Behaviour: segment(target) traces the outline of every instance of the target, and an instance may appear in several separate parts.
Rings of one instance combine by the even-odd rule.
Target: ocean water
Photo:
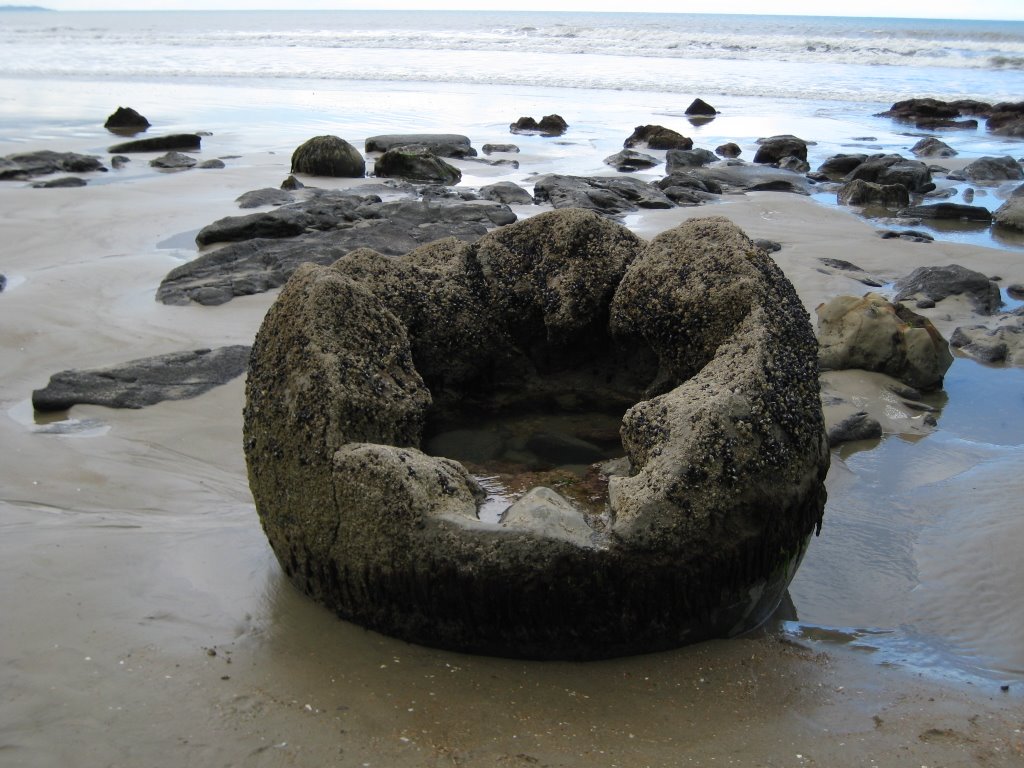
[[[529,174],[554,170],[585,175],[611,172],[601,159],[617,150],[636,124],[658,122],[685,131],[701,148],[735,140],[750,158],[757,137],[790,132],[815,142],[808,152],[812,167],[836,152],[907,152],[921,135],[904,124],[873,116],[897,100],[921,95],[995,102],[1024,100],[1024,22],[1011,22],[648,14],[336,12],[242,12],[0,13],[0,156],[28,144],[104,153],[111,140],[101,123],[117,105],[134,106],[154,122],[154,132],[210,130],[217,146],[238,153],[272,152],[285,155],[310,136],[335,132],[358,146],[367,135],[390,132],[449,131],[468,134],[476,145],[513,140],[523,146],[521,170],[500,176],[529,186]],[[987,564],[1014,563],[1024,532],[1011,507],[990,499],[968,533],[957,530],[959,511],[946,501],[965,497],[957,482],[985,483],[1012,500],[1020,490],[999,485],[1024,462],[1019,433],[1004,438],[977,431],[984,404],[972,403],[984,382],[1006,423],[1021,423],[1020,372],[997,370],[959,359],[946,385],[952,403],[944,409],[938,434],[917,444],[891,437],[872,450],[852,451],[835,463],[824,537],[816,541],[791,591],[802,623],[792,630],[814,637],[814,625],[848,628],[850,638],[872,637],[874,646],[944,669],[962,663],[987,675],[1024,680],[1018,566],[971,575],[988,552]],[[981,128],[942,135],[963,156],[1022,154],[1021,141],[990,136]],[[520,116],[553,113],[563,114],[573,128],[563,141],[509,136],[508,123]],[[722,111],[715,121],[691,124],[682,112],[698,96]],[[465,187],[496,180],[483,165],[464,174]],[[96,184],[126,181],[149,170],[139,163]],[[1017,249],[971,232],[942,236]],[[927,473],[932,463],[958,469],[936,480]],[[1002,200],[993,192],[974,203],[997,207]],[[1016,469],[988,477],[989,467],[1007,463]]]

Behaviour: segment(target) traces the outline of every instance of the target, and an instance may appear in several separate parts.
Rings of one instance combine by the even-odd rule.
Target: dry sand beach
[[[879,417],[887,436],[834,450],[825,521],[776,621],[755,635],[644,656],[583,664],[526,662],[462,655],[405,644],[339,621],[291,587],[266,544],[249,492],[241,446],[242,378],[197,397],[128,411],[81,405],[51,418],[33,415],[29,396],[60,369],[98,367],[166,352],[251,342],[275,292],[242,297],[220,306],[164,306],[153,297],[165,273],[196,254],[190,239],[201,226],[239,211],[234,200],[245,191],[279,185],[288,174],[291,145],[215,134],[204,139],[203,159],[226,156],[226,169],[163,173],[148,169],[146,154],[78,189],[32,189],[22,182],[0,183],[5,289],[0,295],[3,472],[0,521],[0,763],[10,766],[524,766],[1024,766],[1023,519],[1017,512],[1024,461],[1020,369],[986,367],[959,357],[950,372],[936,430],[884,399],[878,379],[859,372],[830,373],[826,384]],[[834,295],[864,293],[865,287],[840,271],[821,269],[820,257],[848,260],[887,283],[919,266],[957,263],[1024,284],[1022,250],[940,240],[926,244],[879,238],[869,221],[798,195],[765,192],[725,197],[719,203],[629,215],[627,225],[646,238],[693,216],[724,214],[753,236],[782,243],[775,256],[810,311]],[[35,149],[92,152],[113,140],[100,127],[108,106],[100,105],[95,127],[70,136],[26,136],[0,144],[0,155]],[[522,180],[533,166],[550,171],[557,152],[606,154],[600,148],[533,144],[520,156]],[[946,301],[928,314],[946,337],[972,317],[967,305]],[[504,178],[508,171],[457,161],[469,187]],[[305,178],[307,185],[338,185],[337,180]],[[546,209],[518,206],[520,217]]]

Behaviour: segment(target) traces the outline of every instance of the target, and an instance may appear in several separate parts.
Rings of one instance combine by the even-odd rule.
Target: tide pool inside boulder
[[[652,651],[748,630],[763,621],[777,605],[822,517],[829,455],[819,396],[816,341],[806,312],[791,285],[768,256],[725,218],[694,219],[647,242],[593,212],[563,208],[494,231],[471,243],[448,239],[388,258],[362,248],[327,266],[299,266],[268,313],[254,346],[247,383],[244,440],[250,483],[265,532],[284,570],[301,589],[348,620],[410,641],[472,652],[531,658],[596,658]],[[541,482],[512,503],[497,521],[479,514],[488,497],[485,481],[445,451],[466,449],[466,462],[507,460],[512,437],[453,434],[475,418],[591,413],[622,414],[617,442],[603,427],[589,436],[560,429],[536,430],[519,446],[554,467],[625,455],[584,503]],[[512,462],[503,467],[509,478],[546,470]]]

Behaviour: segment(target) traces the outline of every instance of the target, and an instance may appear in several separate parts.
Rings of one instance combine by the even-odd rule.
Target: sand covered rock
[[[268,540],[295,585],[346,618],[407,640],[460,650],[535,658],[595,658],[654,650],[743,631],[763,620],[778,602],[810,536],[821,522],[828,451],[819,398],[815,339],[799,298],[773,261],[725,218],[695,219],[648,242],[588,210],[547,212],[466,243],[446,239],[391,260],[369,251],[354,252],[331,266],[302,265],[284,288],[257,336],[247,383],[244,442],[253,494]],[[550,488],[536,486],[494,523],[477,518],[485,492],[460,463],[421,451],[427,426],[440,415],[578,406],[583,402],[626,411],[621,428],[627,474],[611,477],[603,513],[585,509]]]
[[[134,360],[120,365],[97,369],[63,371],[53,375],[45,387],[32,393],[33,407],[39,411],[64,411],[76,404],[95,404],[115,408],[140,408],[166,400],[177,400],[195,397],[244,373],[248,362],[250,348],[242,344],[214,349],[201,349]]]
[[[302,173],[315,176],[357,178],[365,177],[365,162],[361,154],[347,141],[339,137],[331,135],[323,135],[309,139],[294,150],[291,159],[291,173]]]
[[[905,301],[919,295],[931,302],[939,302],[951,296],[964,296],[970,301],[975,311],[984,315],[990,315],[996,312],[1001,305],[1002,301],[998,285],[985,274],[955,264],[943,266],[929,266],[916,269],[908,275],[896,281],[895,286],[896,292],[895,301]]]
[[[969,326],[956,328],[950,340],[951,345],[971,357],[985,363],[999,363],[1003,362],[1014,365],[1024,365],[1024,318],[1018,315],[1009,322],[1001,324],[993,328],[982,325]]]
[[[947,342],[928,319],[899,304],[893,304],[879,294],[869,293],[862,297],[840,296],[817,307],[820,367],[823,371],[859,369],[884,373],[917,389],[930,390],[939,388],[952,361]]]

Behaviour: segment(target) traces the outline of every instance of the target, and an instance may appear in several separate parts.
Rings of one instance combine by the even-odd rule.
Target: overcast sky
[[[597,0],[427,0],[421,3],[404,0],[236,0],[4,0],[3,4],[36,4],[57,10],[237,10],[249,9],[314,10],[374,8],[379,9],[539,10],[648,11],[710,13],[766,13],[807,15],[894,16],[928,18],[954,15],[958,18],[1024,20],[1024,0],[973,0],[967,3],[945,3],[932,0],[837,0],[826,3],[821,0],[777,0],[767,3],[762,0],[632,0],[628,2],[601,2]]]

